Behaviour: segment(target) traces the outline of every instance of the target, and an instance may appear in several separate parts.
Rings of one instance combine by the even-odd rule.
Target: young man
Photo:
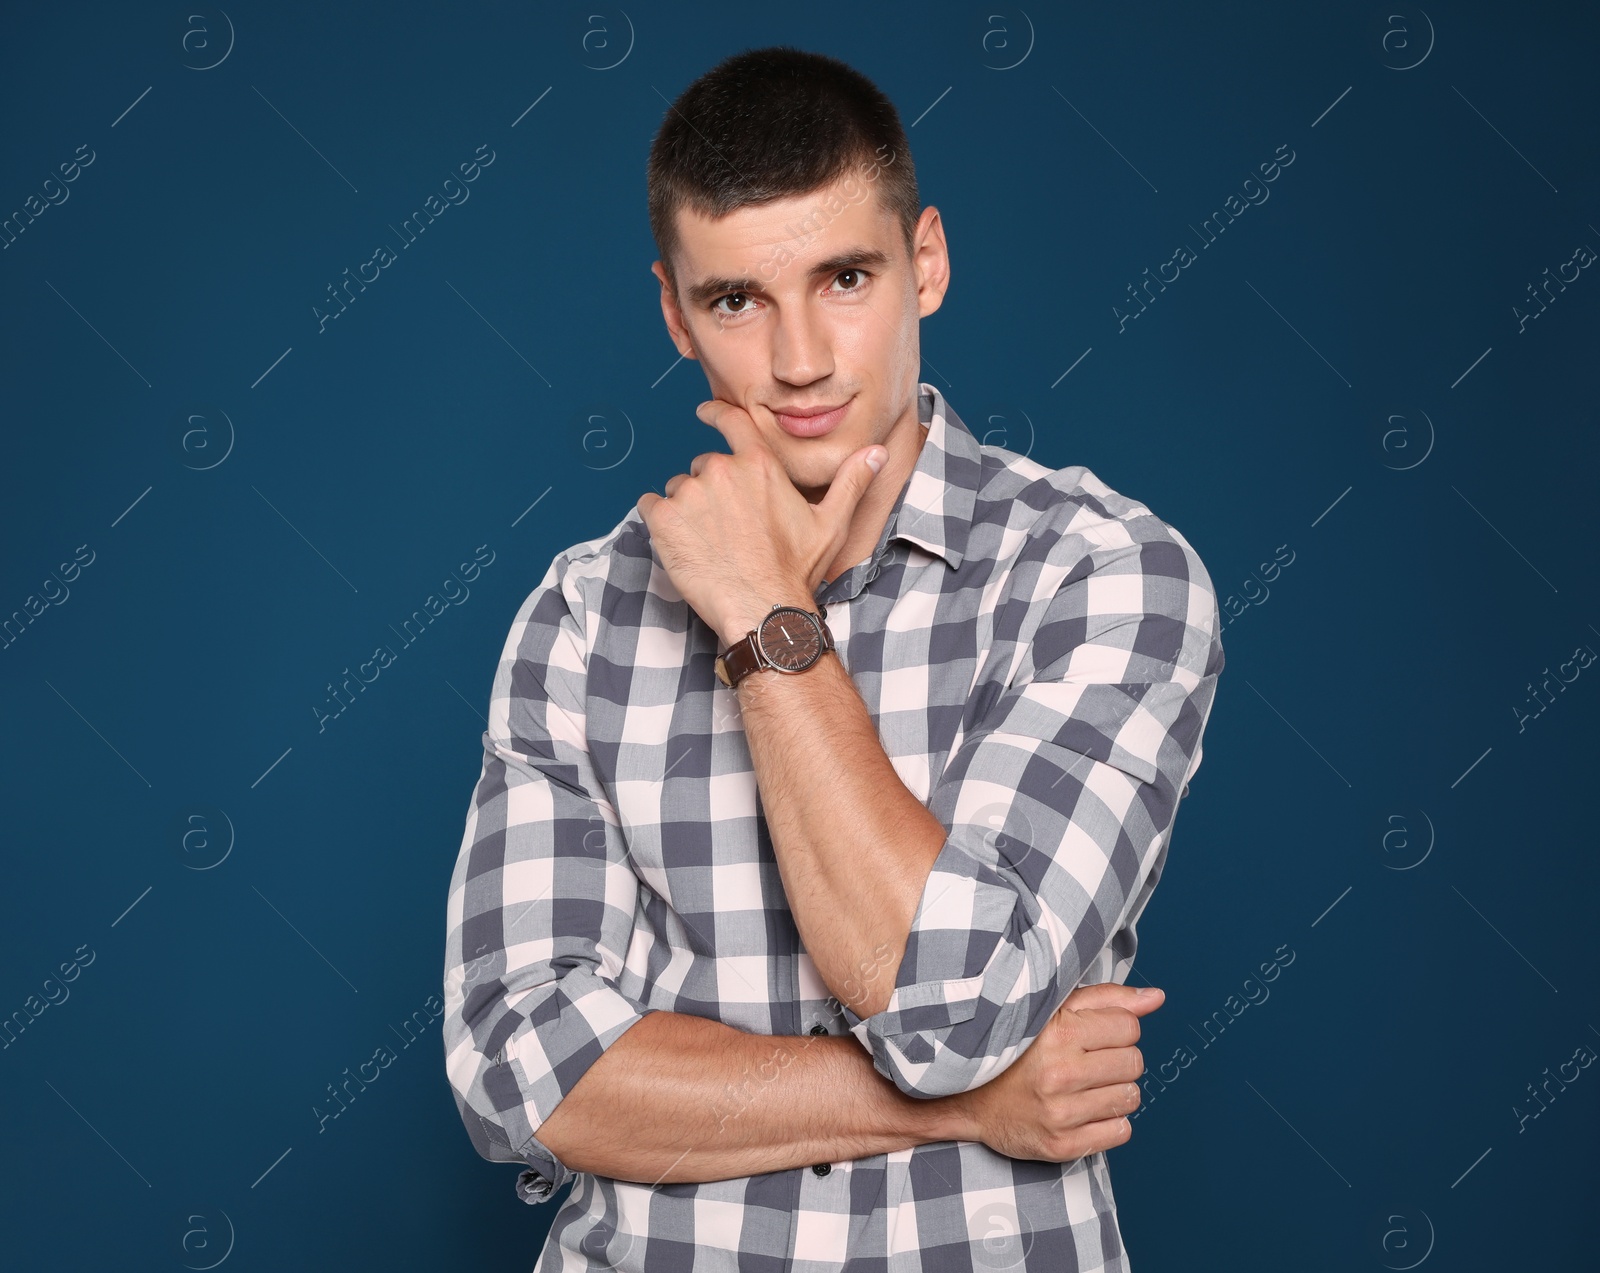
[[[1139,1018],[1162,1000],[1127,987],[1137,922],[1161,873],[1177,804],[1196,768],[1222,657],[1211,581],[1183,536],[1079,467],[1052,469],[976,440],[933,386],[919,383],[918,321],[940,307],[950,268],[938,210],[920,207],[911,157],[895,109],[871,83],[838,61],[781,47],[733,56],[689,87],[666,115],[649,157],[649,194],[662,312],[675,345],[703,366],[713,398],[699,408],[709,448],[602,536],[563,551],[515,616],[494,684],[485,754],[449,896],[444,1039],[449,1077],[473,1144],[487,1160],[523,1162],[518,1194],[533,1203],[574,1182],[534,1273],[581,1269],[1126,1269],[1104,1151],[1127,1140],[1137,1098]]]

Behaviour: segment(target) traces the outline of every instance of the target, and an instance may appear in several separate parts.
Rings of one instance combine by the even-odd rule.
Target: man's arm
[[[631,868],[616,812],[606,800],[588,750],[585,691],[587,667],[585,563],[562,554],[519,611],[503,649],[492,692],[484,757],[449,889],[442,1029],[447,1072],[461,1117],[479,1154],[490,1161],[520,1161],[532,1167],[538,1179],[523,1196],[536,1202],[560,1187],[570,1174],[534,1134],[594,1061],[651,1011],[620,988],[638,902],[639,880]]]
[[[789,905],[806,948],[828,988],[860,1018],[872,1017],[887,1007],[918,901],[949,832],[905,785],[890,762],[860,694],[839,657],[826,657],[800,675],[757,670],[739,680],[737,692],[762,806]],[[772,600],[813,610],[816,601],[792,593]],[[738,637],[723,633],[723,649]]]
[[[870,1059],[853,1039],[836,1036],[761,1036],[693,1015],[654,1011],[596,1062],[540,1129],[539,1138],[568,1168],[643,1183],[720,1180],[821,1163],[851,1160],[960,1136],[967,1128],[952,1102],[920,1102],[900,1092],[875,1072]]]
[[[889,763],[853,682],[837,659],[826,659],[800,676],[758,671],[740,680],[738,693],[765,814],[791,910],[822,978],[843,1002],[852,1031],[903,1092],[925,1098],[970,1090],[999,1074],[1029,1046],[1136,903],[1161,858],[1182,789],[1199,760],[1200,739],[1222,663],[1213,589],[1199,558],[1181,537],[1149,517],[1135,540],[1119,522],[1102,527],[1096,540],[1062,534],[1020,578],[1049,599],[1006,690],[969,730],[923,808]],[[1001,597],[994,628],[1016,631],[1029,596]],[[885,975],[863,984],[852,975],[886,945]],[[752,616],[736,612],[730,629]]]
[[[1078,989],[1023,1059],[981,1090],[932,1100],[909,1097],[880,1075],[854,1040],[833,1036],[760,1036],[687,1014],[654,1011],[605,1051],[539,1129],[540,1142],[567,1168],[647,1184],[722,1180],[820,1163],[853,1160],[941,1140],[980,1141],[1009,1156],[1062,1163],[1127,1142],[1132,1130],[1127,1116],[1140,1102],[1136,1080],[1143,1072],[1138,1018],[1161,1004],[1161,996],[1109,984]]]

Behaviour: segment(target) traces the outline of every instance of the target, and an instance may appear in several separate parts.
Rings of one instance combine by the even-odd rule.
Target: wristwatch
[[[798,606],[776,603],[758,625],[715,660],[715,673],[725,686],[734,687],[750,672],[767,669],[788,673],[802,672],[815,665],[826,652],[835,649],[833,636],[825,620],[825,605],[816,614]]]

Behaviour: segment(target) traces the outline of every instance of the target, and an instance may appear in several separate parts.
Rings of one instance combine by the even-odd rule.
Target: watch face
[[[759,639],[763,655],[778,669],[788,671],[803,670],[815,662],[823,652],[822,638],[817,626],[807,613],[795,607],[783,607],[774,610],[762,620],[759,630]]]

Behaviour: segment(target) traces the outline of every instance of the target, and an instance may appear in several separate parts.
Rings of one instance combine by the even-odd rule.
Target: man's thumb
[[[1140,988],[1110,982],[1078,987],[1072,991],[1062,1006],[1074,1010],[1119,1007],[1141,1016],[1165,1002],[1164,992],[1153,988]]]
[[[874,445],[854,454],[841,466],[819,508],[825,513],[847,521],[864,493],[889,456],[887,450],[880,445]]]

